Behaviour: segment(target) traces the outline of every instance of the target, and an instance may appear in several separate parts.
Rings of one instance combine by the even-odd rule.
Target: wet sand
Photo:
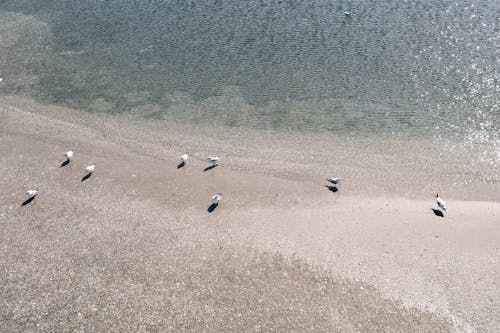
[[[353,150],[339,142],[333,160],[326,150],[306,140],[288,139],[278,145],[263,134],[241,141],[235,131],[198,130],[129,118],[87,114],[10,97],[0,105],[0,165],[2,171],[0,201],[1,290],[0,319],[4,331],[388,331],[438,332],[461,331],[493,332],[500,324],[500,245],[500,204],[494,200],[499,190],[496,180],[467,185],[455,181],[464,175],[443,177],[455,165],[443,164],[444,174],[431,174],[426,183],[405,182],[414,166],[408,161],[429,162],[418,167],[433,171],[440,161],[413,151],[400,162],[406,166],[388,174],[392,160],[385,158],[395,150],[383,146],[377,153],[352,159]],[[327,169],[334,169],[349,179],[335,193],[324,188]],[[442,217],[434,216],[433,190],[445,191],[450,210]],[[221,154],[224,165],[204,172],[208,164],[201,159],[210,154]],[[41,194],[29,205],[21,206],[25,190],[38,187]],[[211,214],[207,211],[210,196],[217,192],[224,194],[221,203]],[[75,150],[75,160],[61,169],[62,154],[69,149]],[[178,157],[187,150],[192,157],[184,168],[177,169]],[[97,172],[82,183],[83,170],[92,161]]]

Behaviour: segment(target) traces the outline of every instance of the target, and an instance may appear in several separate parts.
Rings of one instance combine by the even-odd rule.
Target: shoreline
[[[455,147],[449,149],[434,138],[407,138],[399,136],[387,136],[349,137],[326,134],[274,132],[243,128],[210,127],[144,119],[141,114],[136,115],[128,114],[119,115],[93,114],[52,105],[43,105],[24,98],[8,96],[3,104],[9,105],[13,113],[18,106],[27,124],[31,122],[27,116],[31,113],[42,117],[59,128],[53,133],[49,133],[48,138],[63,140],[70,138],[77,144],[84,147],[93,143],[77,138],[91,135],[113,144],[123,150],[163,159],[168,163],[174,164],[184,152],[203,162],[209,154],[221,155],[225,166],[234,170],[257,174],[269,174],[281,178],[290,178],[321,183],[329,176],[341,176],[351,183],[345,190],[357,189],[367,195],[413,199],[432,199],[436,192],[449,199],[500,202],[500,176],[493,165],[479,161],[481,154],[473,155],[471,151],[463,151]],[[36,128],[44,126],[43,121],[30,124]],[[27,133],[39,134],[43,132],[26,128]],[[80,132],[72,138],[72,128]],[[353,191],[350,195],[360,195]]]
[[[498,285],[500,251],[496,241],[500,238],[500,203],[496,201],[465,201],[462,193],[446,196],[450,208],[444,218],[435,217],[430,208],[435,206],[432,196],[422,196],[431,188],[416,191],[412,188],[406,193],[386,191],[399,187],[370,185],[360,194],[355,189],[372,181],[385,179],[383,173],[362,164],[377,161],[379,167],[392,160],[367,156],[368,162],[356,161],[354,169],[363,171],[360,176],[348,168],[343,150],[338,151],[344,162],[340,164],[322,153],[307,152],[297,158],[285,149],[299,145],[294,142],[282,146],[268,145],[263,154],[243,161],[249,150],[239,150],[223,140],[226,133],[215,132],[206,152],[201,150],[203,139],[193,139],[180,128],[156,132],[140,122],[126,126],[125,121],[90,115],[51,106],[43,106],[14,98],[8,100],[9,106],[0,106],[1,124],[1,166],[4,171],[1,213],[5,256],[0,266],[12,275],[25,264],[35,269],[41,279],[58,278],[58,273],[44,271],[40,264],[24,262],[42,249],[48,260],[54,255],[63,262],[83,260],[95,270],[121,260],[120,248],[137,249],[146,263],[135,272],[147,279],[157,279],[157,261],[180,268],[187,257],[196,264],[206,249],[207,260],[217,261],[219,247],[243,254],[236,262],[245,262],[244,254],[248,248],[259,253],[278,253],[288,258],[297,257],[343,279],[362,282],[374,287],[385,298],[396,298],[409,306],[427,309],[446,317],[454,316],[465,325],[459,331],[468,329],[487,332],[497,327],[500,316]],[[322,164],[352,174],[335,194],[322,187],[326,182],[309,168]],[[202,160],[203,154],[219,153],[215,149],[220,144],[224,166],[207,172],[202,171],[208,164]],[[34,186],[41,186],[40,196],[29,207],[19,207],[24,191]],[[223,192],[222,204],[210,215],[207,211],[210,196],[217,192]],[[75,159],[68,167],[58,168],[62,154],[70,148],[75,150]],[[80,181],[84,166],[90,162],[97,164],[95,175],[87,182]],[[177,170],[176,165],[185,148],[193,157],[184,168]],[[161,251],[173,256],[164,243],[167,239],[172,248],[183,248],[171,261],[164,258]],[[498,184],[478,184],[478,190],[486,188],[486,195],[496,196]],[[73,242],[81,254],[59,252],[55,250]],[[110,287],[109,282],[94,281],[91,288]],[[447,184],[449,193],[462,185]],[[262,157],[278,155],[280,159],[268,161]],[[25,303],[30,297],[19,296],[16,300]],[[140,282],[140,287],[150,291],[147,282]],[[256,140],[251,149],[255,152],[261,141]],[[133,257],[129,265],[135,268],[137,258]],[[406,175],[403,171],[397,181],[404,181]],[[105,248],[105,258],[96,250]],[[96,264],[92,259],[104,260],[104,264]],[[412,170],[413,165],[405,165],[404,171]],[[380,154],[393,153],[392,147]],[[11,106],[14,101],[22,108]],[[153,243],[164,250],[155,249]]]

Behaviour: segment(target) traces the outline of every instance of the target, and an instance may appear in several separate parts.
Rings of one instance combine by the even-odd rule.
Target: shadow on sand
[[[25,206],[31,203],[35,198],[35,196],[33,196],[29,198],[23,202],[22,202],[21,206]]]
[[[70,160],[68,159],[66,160],[65,160],[60,164],[60,168],[67,166],[70,162]]]
[[[184,167],[186,163],[185,162],[181,162],[177,165],[177,169],[180,169]]]
[[[94,173],[90,173],[86,174],[86,175],[82,177],[81,181],[83,182],[88,180],[92,175]]]
[[[214,164],[214,165],[209,166],[204,169],[203,172],[206,172],[213,169],[219,165]]]
[[[214,203],[216,204],[212,204],[208,207],[207,211],[210,213],[211,213],[217,208],[218,204],[219,203]]]
[[[432,208],[431,209],[436,216],[440,217],[444,217],[444,213],[440,210]]]
[[[329,190],[329,191],[333,192],[337,192],[338,190],[339,189],[335,186],[325,185],[323,186]]]

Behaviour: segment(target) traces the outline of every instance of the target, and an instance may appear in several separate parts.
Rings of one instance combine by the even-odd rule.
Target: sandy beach
[[[133,332],[194,331],[225,332],[245,331],[436,332],[495,332],[500,325],[500,188],[497,173],[483,181],[475,181],[470,170],[458,169],[452,157],[437,155],[428,144],[415,144],[415,150],[400,152],[403,159],[396,161],[387,156],[398,155],[398,146],[370,143],[372,138],[354,138],[350,141],[294,138],[235,129],[217,131],[135,118],[84,113],[60,107],[42,105],[19,97],[4,97],[0,103],[0,273],[0,332],[82,331]],[[334,193],[323,186],[332,171],[347,179]],[[434,214],[436,190],[446,199],[449,207],[443,218]],[[212,153],[222,156],[222,165],[206,172],[205,158]],[[21,207],[26,189],[39,188],[39,195],[31,204]],[[222,192],[222,203],[211,213],[207,212],[211,195]],[[64,151],[73,149],[76,157],[68,166],[60,167]],[[96,173],[86,181],[81,181],[86,165],[96,163]],[[188,151],[191,157],[186,166],[177,170],[180,155]]]

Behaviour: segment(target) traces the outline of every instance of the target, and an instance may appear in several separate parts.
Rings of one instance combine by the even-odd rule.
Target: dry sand
[[[150,122],[82,113],[52,106],[43,106],[22,98],[4,97],[0,106],[0,275],[0,330],[5,332],[78,331],[203,331],[222,332],[248,331],[437,332],[463,331],[496,332],[500,324],[500,203],[493,201],[468,201],[460,183],[443,181],[438,190],[447,192],[449,210],[443,218],[433,215],[432,184],[400,186],[405,172],[394,170],[395,181],[387,185],[387,171],[377,170],[386,160],[374,157],[378,168],[354,159],[351,167],[341,150],[342,163],[326,162],[326,169],[334,165],[350,178],[336,193],[323,188],[325,173],[320,177],[314,163],[325,164],[322,155],[313,159],[293,152],[294,140],[269,144],[266,135],[224,144],[224,134]],[[490,200],[500,193],[496,181],[468,187],[476,200]],[[221,154],[226,164],[205,172],[204,155]],[[38,187],[41,194],[27,206],[21,206],[25,190]],[[221,204],[211,213],[207,212],[211,194],[223,192]],[[87,181],[81,182],[85,166],[91,162],[96,164],[96,173]],[[69,149],[75,150],[75,160],[61,169],[62,155]],[[179,156],[187,150],[192,156],[185,168],[176,169]],[[280,156],[280,162],[265,160],[270,156]],[[415,167],[407,163],[407,171]]]

